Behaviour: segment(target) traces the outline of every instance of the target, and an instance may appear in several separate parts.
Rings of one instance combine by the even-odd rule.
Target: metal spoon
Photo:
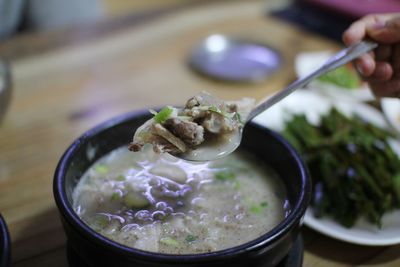
[[[247,118],[243,127],[226,139],[226,142],[222,142],[211,144],[204,143],[197,148],[189,152],[177,155],[176,156],[183,159],[191,161],[209,161],[217,159],[232,153],[240,144],[242,137],[243,128],[255,117],[296,90],[304,87],[310,82],[316,78],[341,66],[376,48],[377,44],[370,41],[364,41],[344,49],[340,51],[332,57],[321,67],[305,77],[297,80],[285,88],[261,103],[252,110]]]

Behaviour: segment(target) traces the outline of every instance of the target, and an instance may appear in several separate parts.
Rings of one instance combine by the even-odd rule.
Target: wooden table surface
[[[14,86],[12,102],[8,113],[0,128],[0,211],[7,221],[12,238],[12,259],[14,267],[67,266],[65,251],[66,238],[61,227],[52,193],[53,174],[58,160],[68,145],[85,131],[103,121],[129,111],[168,104],[178,104],[202,89],[224,99],[237,99],[244,96],[250,96],[259,100],[282,88],[294,79],[293,61],[297,52],[340,48],[338,44],[302,30],[275,18],[267,16],[266,1],[242,1],[209,3],[204,5],[194,6],[141,23],[110,32],[100,37],[78,42],[25,57],[17,57],[11,61]],[[282,68],[266,81],[255,84],[232,84],[213,81],[195,74],[185,64],[190,48],[198,41],[211,33],[220,33],[247,38],[266,43],[280,51],[284,60]],[[400,245],[384,247],[370,247],[353,245],[332,239],[304,227],[302,233],[305,243],[304,266],[400,266]]]

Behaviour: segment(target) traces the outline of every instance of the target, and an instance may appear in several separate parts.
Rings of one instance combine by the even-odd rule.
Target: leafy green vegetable
[[[400,173],[397,173],[394,177],[394,184],[395,190],[397,195],[400,196]]]
[[[199,237],[190,234],[186,236],[185,241],[189,243],[191,243],[197,240],[198,238]]]
[[[109,168],[105,165],[103,164],[99,164],[94,167],[96,168],[94,168],[97,173],[101,174],[105,174],[109,172]]]
[[[313,193],[312,204],[316,217],[330,216],[346,227],[352,227],[360,217],[364,217],[379,227],[381,226],[381,219],[384,213],[400,207],[400,160],[387,142],[387,138],[392,137],[390,133],[371,124],[357,117],[348,118],[333,108],[329,113],[321,117],[320,126],[314,126],[308,123],[304,114],[296,115],[287,123],[286,127],[282,133],[289,142],[299,151],[308,167],[313,180]]]
[[[154,115],[153,119],[158,123],[162,123],[166,121],[171,115],[173,112],[173,108],[169,106],[167,106],[162,109],[158,113],[153,110],[149,111]]]
[[[319,77],[318,80],[322,81],[323,82],[331,83],[344,88],[351,89],[358,88],[360,84],[360,80],[356,73],[351,69],[347,66],[343,66],[334,70]]]

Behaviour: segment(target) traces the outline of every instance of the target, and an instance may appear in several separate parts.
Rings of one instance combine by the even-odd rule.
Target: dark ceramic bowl
[[[0,213],[0,267],[6,267],[10,266],[10,239],[9,233],[4,219],[3,218]]]
[[[279,135],[265,128],[252,124],[246,126],[244,137],[241,149],[249,151],[260,159],[260,161],[273,168],[282,179],[286,187],[291,208],[290,214],[278,225],[269,232],[250,242],[231,248],[211,253],[184,255],[173,255],[142,251],[119,244],[97,233],[81,221],[74,211],[71,204],[73,190],[82,175],[98,158],[119,147],[129,143],[136,128],[151,117],[148,111],[142,111],[124,115],[110,120],[88,131],[75,141],[67,150],[62,157],[56,169],[53,188],[55,200],[61,215],[62,222],[71,248],[90,266],[172,266],[255,266],[261,264],[265,266],[274,266],[288,253],[298,234],[302,219],[310,199],[311,185],[306,168],[293,148]]]

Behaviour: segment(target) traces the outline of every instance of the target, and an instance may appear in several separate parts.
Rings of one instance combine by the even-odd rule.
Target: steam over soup
[[[76,212],[86,224],[103,235],[119,243],[142,250],[172,254],[187,254],[202,253],[220,250],[239,245],[254,239],[267,232],[283,220],[288,209],[284,187],[272,171],[265,168],[254,158],[242,151],[236,152],[220,160],[204,163],[196,163],[180,160],[168,154],[155,154],[151,148],[145,148],[142,152],[133,154],[128,151],[126,147],[122,147],[99,159],[82,177],[73,193],[73,205]]]

